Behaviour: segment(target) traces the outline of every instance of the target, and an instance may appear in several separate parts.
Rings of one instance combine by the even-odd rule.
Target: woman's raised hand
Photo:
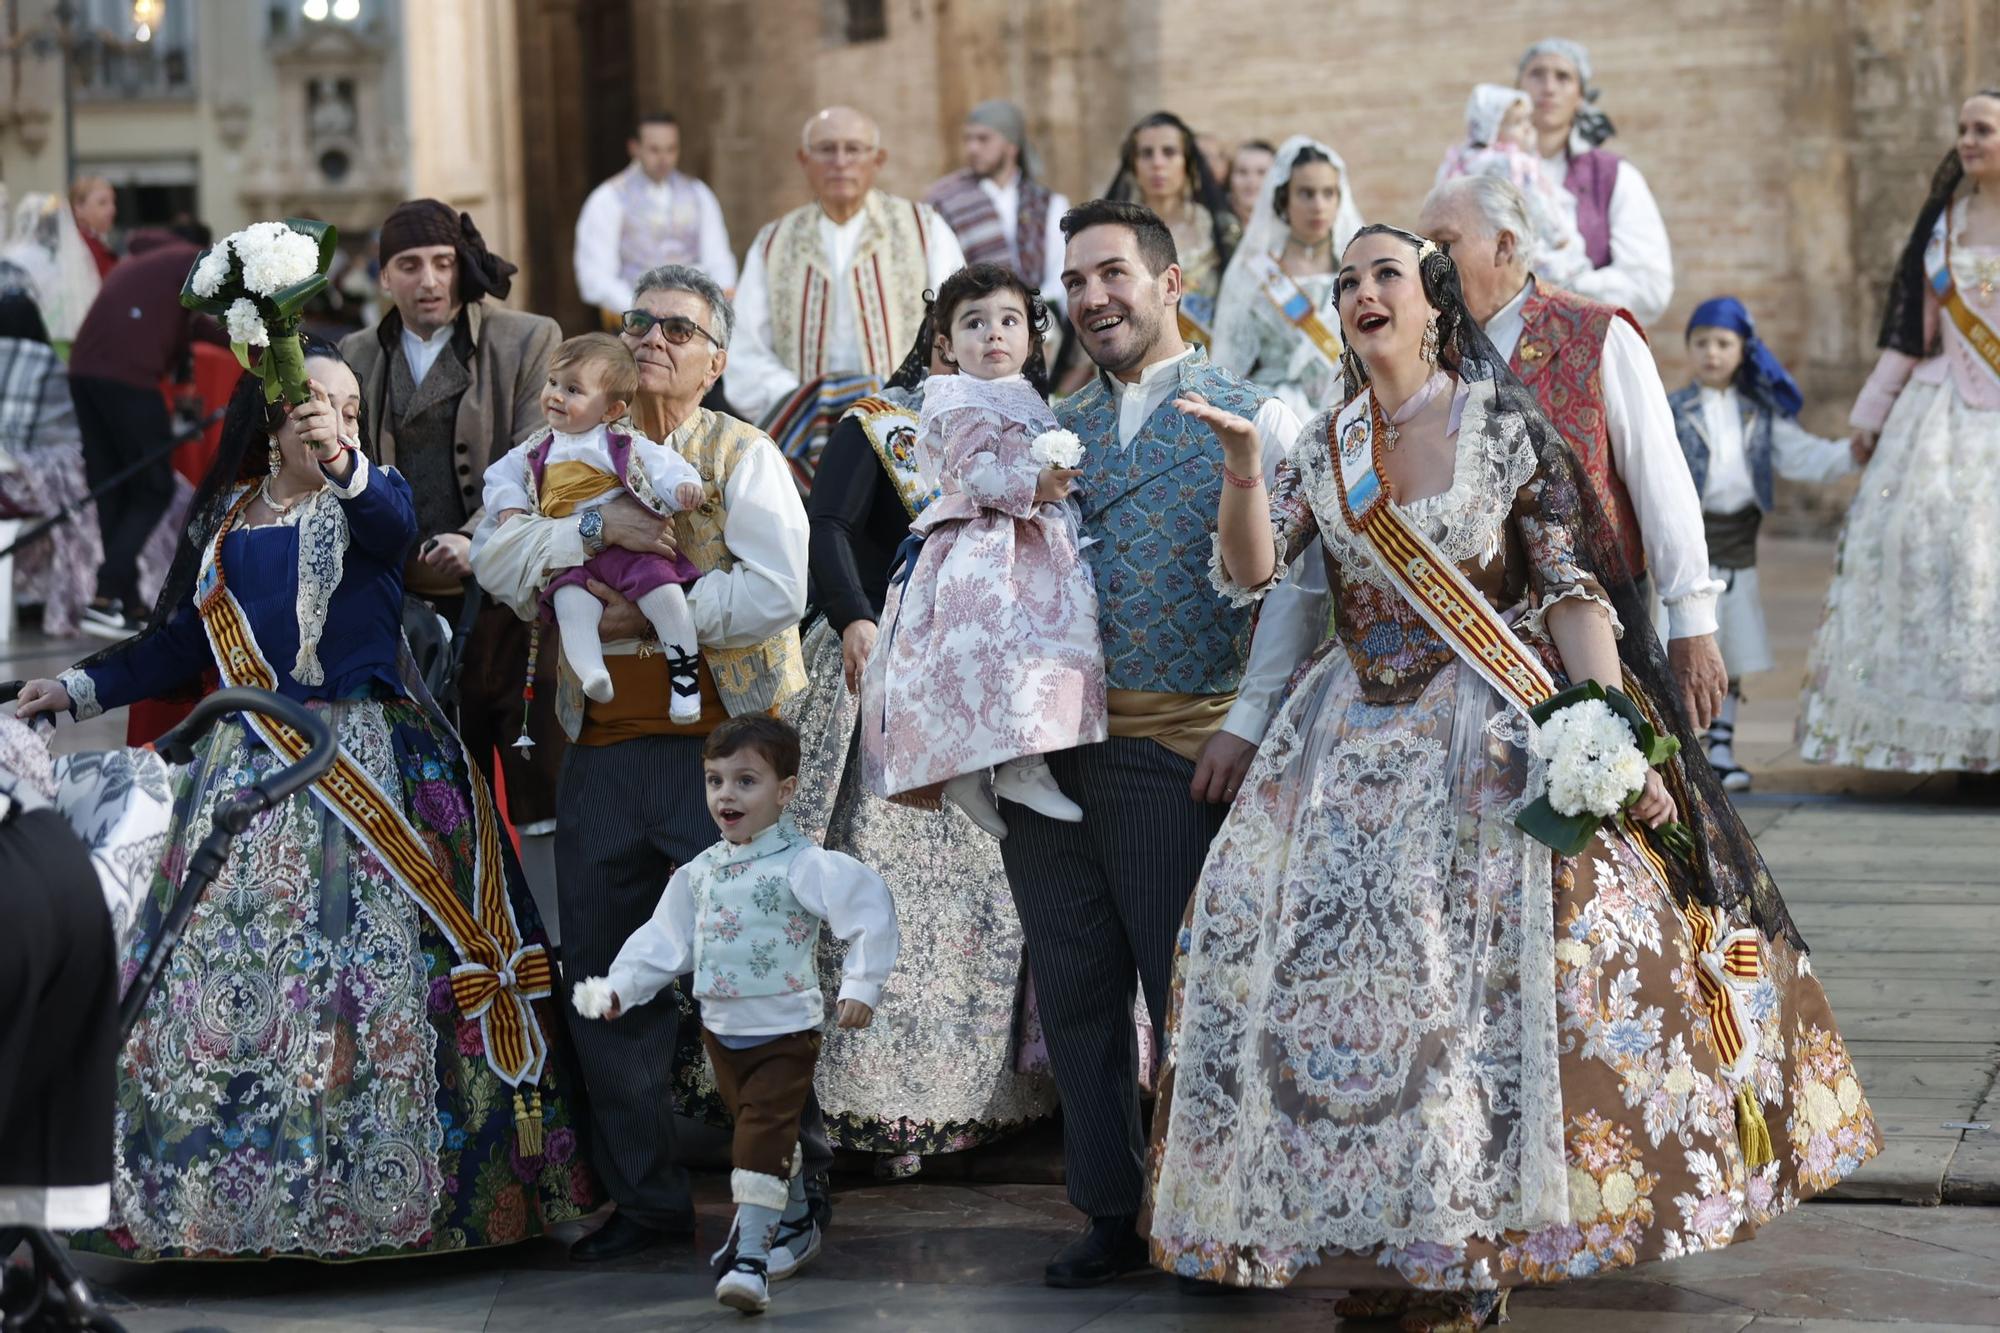
[[[1051,465],[1043,467],[1038,475],[1035,499],[1036,504],[1060,503],[1069,497],[1075,480],[1081,475],[1081,469],[1065,469]]]
[[[1261,476],[1263,472],[1261,439],[1254,422],[1210,404],[1201,394],[1188,394],[1175,399],[1174,406],[1183,414],[1208,426],[1223,446],[1225,461],[1231,471],[1243,476]]]
[[[311,451],[316,460],[323,464],[332,460],[344,446],[341,434],[343,422],[326,389],[318,381],[309,379],[307,387],[311,395],[307,401],[296,406],[291,413],[291,422],[298,437]]]

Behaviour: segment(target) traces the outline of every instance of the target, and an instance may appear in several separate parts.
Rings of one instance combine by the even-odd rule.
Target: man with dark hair
[[[736,287],[738,272],[719,202],[706,183],[678,171],[682,145],[678,122],[669,111],[656,111],[641,117],[627,143],[631,165],[590,192],[576,223],[573,260],[578,292],[605,313],[610,327],[632,305],[635,280],[649,269],[675,263],[700,269],[727,293]]]
[[[1109,739],[1047,756],[1059,784],[1086,812],[1081,823],[1062,823],[1010,802],[1002,810],[1010,832],[1000,846],[1024,930],[1053,1068],[1062,1095],[1067,1189],[1071,1202],[1091,1218],[1090,1229],[1047,1265],[1045,1281],[1061,1287],[1092,1286],[1144,1265],[1147,1245],[1135,1228],[1145,1190],[1132,1013],[1136,977],[1158,1034],[1164,1034],[1175,937],[1210,843],[1256,751],[1292,663],[1311,648],[1321,628],[1298,613],[1325,576],[1315,547],[1265,603],[1253,640],[1251,610],[1230,604],[1211,584],[1209,538],[1224,481],[1213,436],[1177,411],[1175,399],[1194,396],[1255,421],[1268,480],[1301,428],[1291,411],[1182,341],[1178,320],[1181,279],[1172,236],[1156,214],[1141,205],[1098,200],[1066,214],[1063,282],[1079,343],[1099,369],[1096,377],[1057,408],[1058,419],[1086,444],[1080,484],[1083,534],[1094,541],[1092,561],[1107,668]]]
[[[410,483],[420,538],[404,570],[408,592],[433,602],[448,621],[458,622],[468,590],[470,537],[483,515],[482,488],[486,466],[545,424],[539,400],[560,331],[552,320],[485,302],[508,295],[515,266],[489,252],[471,219],[435,199],[398,204],[379,229],[381,283],[394,308],[376,325],[345,337],[340,348],[361,384],[368,451],[379,465],[396,465]],[[524,836],[523,853],[539,891],[548,846],[536,836],[552,833],[563,736],[546,707],[537,711],[531,751],[514,747],[523,727],[528,628],[504,607],[486,606],[473,623],[459,686],[459,728],[469,752],[490,783],[497,747],[505,778],[507,815]],[[558,655],[545,640],[540,662],[550,665]],[[553,934],[559,929],[552,912],[544,910]]]

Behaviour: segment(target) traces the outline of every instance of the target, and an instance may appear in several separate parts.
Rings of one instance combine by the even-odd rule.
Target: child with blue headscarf
[[[1696,380],[1669,396],[1678,436],[1702,503],[1712,577],[1726,585],[1718,605],[1718,644],[1729,674],[1729,693],[1707,737],[1708,757],[1729,791],[1748,790],[1752,777],[1734,761],[1733,734],[1743,675],[1771,669],[1772,662],[1755,568],[1757,532],[1774,499],[1774,475],[1805,482],[1831,482],[1861,465],[1848,442],[1816,436],[1799,425],[1795,417],[1804,403],[1796,381],[1758,336],[1747,308],[1733,296],[1705,300],[1692,314],[1686,334]]]

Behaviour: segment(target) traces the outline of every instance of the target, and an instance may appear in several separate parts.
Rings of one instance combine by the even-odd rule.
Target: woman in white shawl
[[[1340,339],[1330,300],[1338,254],[1364,222],[1354,200],[1345,161],[1325,144],[1301,135],[1283,142],[1266,177],[1248,227],[1226,271],[1219,293],[1212,360],[1278,396],[1303,420],[1338,403]]]

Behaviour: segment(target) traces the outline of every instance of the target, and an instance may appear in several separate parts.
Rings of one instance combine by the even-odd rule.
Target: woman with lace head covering
[[[1226,192],[1211,171],[1193,130],[1173,112],[1160,111],[1143,118],[1129,132],[1121,146],[1119,170],[1103,196],[1108,200],[1143,203],[1161,218],[1174,237],[1183,283],[1179,314],[1184,338],[1205,347],[1212,339],[1216,300],[1223,273],[1237,245],[1242,229],[1230,207]]]
[[[1216,839],[1185,919],[1174,981],[1171,1061],[1156,1114],[1151,1229],[1154,1262],[1186,1276],[1244,1286],[1323,1285],[1348,1289],[1343,1317],[1399,1316],[1412,1333],[1475,1330],[1503,1313],[1505,1291],[1729,1244],[1848,1174],[1879,1149],[1879,1133],[1781,896],[1705,764],[1663,757],[1622,816],[1558,851],[1514,822],[1567,768],[1531,711],[1576,683],[1620,690],[1650,726],[1693,746],[1670,675],[1611,531],[1576,460],[1469,315],[1453,262],[1427,239],[1380,225],[1363,228],[1344,253],[1336,282],[1350,398],[1306,427],[1267,496],[1252,424],[1193,399],[1182,405],[1220,437],[1225,480],[1211,577],[1220,596],[1257,599],[1321,538],[1336,609],[1328,641],[1294,681]],[[1683,861],[1658,828],[1679,813],[1692,836]]]
[[[1219,366],[1245,377],[1284,401],[1302,420],[1338,401],[1341,344],[1330,299],[1338,253],[1362,224],[1345,161],[1328,146],[1305,136],[1293,136],[1278,149],[1242,239],[1225,272],[1217,302],[1211,358]]]
[[[1591,267],[1566,284],[1579,294],[1630,311],[1644,325],[1660,319],[1671,299],[1673,287],[1672,251],[1657,203],[1643,175],[1629,162],[1601,145],[1616,132],[1609,118],[1600,108],[1589,53],[1583,45],[1565,38],[1548,38],[1531,45],[1519,60],[1516,85],[1532,99],[1531,117],[1541,169],[1550,182],[1566,189],[1576,200],[1576,221]]]
[[[580,1160],[544,933],[483,781],[418,680],[402,640],[403,562],[417,529],[408,483],[366,456],[360,384],[334,347],[308,339],[302,352],[313,396],[295,409],[265,402],[263,383],[246,374],[231,401],[216,462],[196,497],[189,532],[143,633],[21,693],[21,716],[66,709],[80,719],[142,699],[200,690],[206,673],[299,699],[326,720],[342,751],[334,773],[257,820],[215,877],[121,1062],[112,1226],[82,1243],[122,1258],[296,1257],[351,1259],[509,1244],[595,1207],[596,1181]],[[174,818],[164,858],[139,909],[128,965],[150,948],[218,801],[292,762],[295,737],[265,720],[241,715],[218,724],[174,782]]]
[[[2000,317],[2000,88],[1967,98],[1959,112],[1957,145],[1942,161],[1891,279],[1879,340],[1881,358],[1850,413],[1854,442],[1867,470],[1848,515],[1819,633],[1811,652],[1797,735],[1806,760],[1902,772],[2000,772],[2000,694],[1991,658],[2000,637]]]

